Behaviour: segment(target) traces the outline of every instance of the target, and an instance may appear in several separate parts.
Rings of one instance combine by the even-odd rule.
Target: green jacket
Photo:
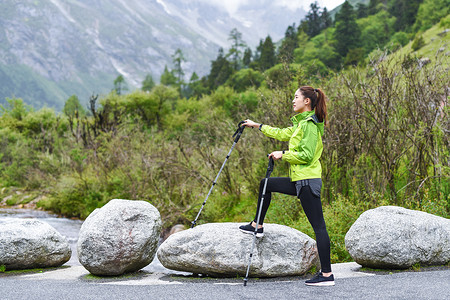
[[[313,111],[309,111],[298,114],[291,118],[294,126],[282,129],[264,125],[261,127],[261,131],[267,136],[282,141],[289,141],[289,149],[283,154],[282,159],[290,164],[289,175],[292,181],[296,181],[305,179],[320,178],[322,169],[319,159],[323,150],[322,137],[324,133],[324,123],[319,123],[316,118]]]

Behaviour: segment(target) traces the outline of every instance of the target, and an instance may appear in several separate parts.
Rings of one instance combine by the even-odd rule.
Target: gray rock
[[[240,232],[238,228],[243,224],[233,223],[212,223],[199,226],[173,234],[158,248],[157,256],[163,266],[169,269],[213,276],[245,276],[252,243],[253,235]],[[269,277],[302,275],[319,263],[316,242],[302,232],[286,226],[274,224],[264,224],[264,237],[257,239],[250,271],[250,277]]]
[[[420,69],[426,65],[430,63],[431,63],[431,59],[427,57],[424,57],[418,60],[418,69]]]
[[[50,225],[39,220],[31,219],[8,218],[0,221],[0,265],[5,265],[7,270],[53,267],[61,266],[69,260],[71,256],[71,249],[66,239]]]
[[[357,263],[367,267],[376,268],[408,268],[417,263],[421,265],[438,265],[445,264],[450,261],[450,220],[423,212],[392,206],[384,206],[364,212],[351,227],[345,237],[345,246],[352,257]]]
[[[150,264],[155,255],[161,230],[161,219],[159,211],[150,203],[143,201],[138,201],[114,199],[101,208],[91,213],[82,225],[79,236],[77,248],[79,262],[91,273],[97,275],[118,275],[136,271]]]

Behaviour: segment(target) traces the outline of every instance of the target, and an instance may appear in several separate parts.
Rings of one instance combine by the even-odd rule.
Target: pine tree
[[[217,59],[211,63],[211,70],[208,76],[208,87],[210,91],[214,90],[219,86],[225,83],[228,78],[230,77],[233,72],[233,69],[229,61],[225,58],[223,48],[220,48]]]
[[[325,7],[322,12],[320,18],[321,26],[321,30],[323,30],[327,28],[332,26],[332,19],[329,13],[328,12],[326,7]]]
[[[260,39],[260,41],[257,47],[256,46],[256,51],[254,57],[254,61],[259,61],[261,56],[261,54],[263,47],[264,40],[262,39]]]
[[[245,53],[244,51],[243,62],[243,66],[247,68],[248,68],[250,64],[252,61],[252,50],[250,48],[246,48]]]
[[[415,23],[416,19],[417,12],[421,3],[424,1],[422,0],[394,0],[396,1],[391,1],[390,5],[389,10],[393,16],[397,18],[396,22],[394,26],[395,31],[404,31]]]
[[[317,2],[315,2],[310,4],[310,9],[308,13],[305,18],[305,19],[307,23],[307,27],[305,32],[309,35],[307,36],[313,37],[319,34],[322,28],[321,27],[322,22],[321,18],[319,14],[320,7],[319,7]]]
[[[177,84],[177,79],[173,73],[168,70],[167,65],[165,65],[165,68],[160,78],[160,83],[166,86],[172,86]]]
[[[242,40],[242,33],[240,33],[235,27],[230,33],[228,40],[232,40],[232,45],[228,53],[227,57],[232,57],[232,61],[234,70],[239,70],[240,68],[240,63],[242,51],[241,49],[243,49],[246,47],[246,43]]]
[[[64,106],[63,110],[64,114],[65,114],[70,117],[76,117],[74,116],[82,117],[86,115],[86,111],[82,105],[81,104],[77,96],[73,95],[67,99]]]
[[[356,21],[356,17],[353,8],[349,2],[345,1],[341,8],[341,10],[337,13],[335,18],[336,22],[334,36],[335,41],[336,39],[336,45],[335,47],[338,53],[343,57],[345,57],[350,49],[359,48],[361,44],[360,38],[361,32]]]
[[[179,85],[183,84],[183,80],[184,72],[182,68],[181,63],[186,61],[183,54],[181,49],[178,48],[172,56],[174,67],[173,71],[172,69],[172,74],[176,77],[177,81],[178,86]]]
[[[281,62],[291,63],[293,61],[294,57],[294,51],[298,46],[298,39],[297,32],[295,26],[295,22],[292,26],[288,26],[287,31],[286,29],[284,40],[283,38],[282,44],[279,50],[278,57],[278,61]]]
[[[264,71],[270,68],[275,65],[276,61],[275,50],[275,45],[274,45],[270,36],[267,36],[262,46],[260,59],[259,60],[259,67],[261,71]]]
[[[114,89],[118,95],[121,95],[123,90],[128,90],[128,88],[124,78],[123,75],[119,75],[114,81]]]
[[[368,16],[368,7],[362,3],[358,3],[357,6],[356,10],[356,14],[358,19],[360,18],[364,18]]]
[[[368,15],[372,15],[378,13],[379,11],[383,9],[387,9],[387,1],[389,0],[370,0],[368,6]],[[393,0],[395,1],[397,0]]]
[[[151,75],[149,74],[148,73],[142,83],[142,87],[141,90],[144,91],[151,91],[152,89],[155,85],[155,83]]]
[[[259,68],[259,64],[261,56],[261,52],[263,47],[264,40],[262,39],[260,39],[259,43],[255,50],[255,52],[253,56],[253,60],[249,65],[249,67],[255,70],[258,70]]]

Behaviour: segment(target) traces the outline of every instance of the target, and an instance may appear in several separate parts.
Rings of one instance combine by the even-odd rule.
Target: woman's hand
[[[282,158],[283,152],[281,151],[275,151],[269,154],[269,158],[271,157],[275,160],[281,159]]]
[[[257,128],[261,125],[260,124],[248,119],[243,121],[246,123],[243,123],[243,125],[248,127]]]

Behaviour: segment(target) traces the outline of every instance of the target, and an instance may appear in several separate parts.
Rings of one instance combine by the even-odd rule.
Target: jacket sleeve
[[[289,141],[293,133],[293,127],[283,128],[283,129],[272,127],[268,125],[264,125],[261,127],[261,131],[267,136],[281,141]]]
[[[307,121],[303,131],[301,131],[297,134],[302,135],[298,144],[294,149],[290,149],[284,153],[282,159],[287,162],[291,164],[309,164],[313,160],[315,153],[317,144],[318,136],[318,131],[316,125],[312,122]]]

